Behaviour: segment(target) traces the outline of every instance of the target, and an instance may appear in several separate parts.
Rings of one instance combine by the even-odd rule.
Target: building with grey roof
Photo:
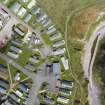
[[[63,40],[58,40],[60,41],[57,41],[51,46],[55,47],[59,47],[64,45],[65,43],[65,41]]]

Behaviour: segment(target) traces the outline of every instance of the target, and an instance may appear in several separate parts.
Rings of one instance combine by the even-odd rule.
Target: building
[[[23,41],[18,39],[14,40],[13,39],[12,44],[19,47],[23,45]]]
[[[33,15],[29,13],[25,16],[24,21],[27,23],[31,20],[32,16]]]
[[[26,93],[28,93],[29,92],[29,88],[26,84],[22,83],[21,83],[18,88],[21,92]]]
[[[0,94],[6,94],[7,90],[6,88],[0,86]]]
[[[2,8],[1,7],[0,14],[2,14],[3,17],[7,19],[9,19],[9,15],[10,16],[7,11]]]
[[[69,60],[64,57],[62,57],[61,60],[63,65],[65,69],[65,70],[69,70]]]
[[[70,96],[72,92],[70,89],[66,89],[66,88],[59,87],[59,93],[62,95],[66,96]]]
[[[18,24],[13,27],[14,31],[15,32],[21,36],[23,36],[27,34],[28,30],[28,28],[19,23],[20,24]]]
[[[60,87],[68,89],[72,89],[74,84],[73,81],[65,80],[58,80],[58,87]]]
[[[15,81],[19,81],[20,79],[20,74],[21,73],[17,72],[14,78]]]
[[[40,12],[41,8],[37,6],[34,6],[32,9],[32,14],[36,15],[37,14]]]
[[[12,46],[11,45],[10,50],[18,54],[22,53],[22,50],[21,49],[14,46]]]
[[[27,6],[28,9],[30,9],[34,6],[36,5],[36,0],[31,0]]]
[[[66,51],[66,49],[64,48],[59,48],[55,50],[53,50],[53,54],[56,56],[59,55],[63,55]]]
[[[19,10],[21,6],[22,5],[18,2],[16,2],[12,5],[11,10],[15,13],[17,13]]]
[[[11,51],[7,52],[7,55],[12,58],[14,59],[18,59],[19,58],[19,54],[17,54]]]
[[[26,8],[22,7],[19,9],[19,10],[17,15],[21,18],[23,18],[27,12]]]
[[[0,79],[0,87],[2,87],[6,89],[9,89],[9,82],[2,79]]]
[[[50,18],[48,17],[46,18],[41,22],[44,28],[47,28],[52,22]]]
[[[22,0],[22,2],[27,3],[30,1],[28,0]]]
[[[64,45],[65,43],[65,41],[63,40],[58,40],[60,41],[56,41],[53,45],[53,47],[59,47]]]
[[[36,14],[37,23],[38,22],[40,22],[47,18],[47,14],[45,13],[41,10],[40,9],[39,13]]]
[[[55,32],[56,30],[55,26],[53,25],[51,25],[51,26],[47,28],[47,34],[51,34]]]
[[[61,72],[61,67],[60,63],[53,63],[53,74],[55,75],[59,75]]]
[[[21,98],[23,98],[23,93],[21,91],[17,90],[16,89],[15,94]]]
[[[31,56],[29,60],[30,62],[34,64],[39,63],[39,57],[35,56]]]
[[[12,95],[11,93],[9,97],[15,101],[16,103],[20,103],[21,101],[20,97],[18,96],[14,93],[12,93]]]
[[[58,96],[57,101],[58,102],[63,104],[67,104],[68,105],[69,103],[69,99],[63,96]]]
[[[52,34],[49,39],[51,40],[49,41],[53,41],[61,38],[62,36],[60,32],[55,33],[57,34]]]

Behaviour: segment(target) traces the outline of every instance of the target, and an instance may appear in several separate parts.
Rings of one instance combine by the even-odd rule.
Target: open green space
[[[15,82],[17,81],[14,81],[15,75],[16,77],[17,72],[20,72],[20,81],[26,79],[27,77],[27,76],[16,68],[10,65],[10,70],[12,78],[12,81]]]

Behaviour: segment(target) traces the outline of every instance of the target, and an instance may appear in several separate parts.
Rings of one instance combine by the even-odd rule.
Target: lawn
[[[28,45],[24,45],[22,48],[22,53],[21,53],[17,62],[22,66],[25,66],[28,61],[29,61],[29,57],[32,55],[32,51],[26,46]]]
[[[57,27],[63,32],[65,31],[65,23],[67,18],[73,11],[77,9],[79,10],[79,8],[86,7],[89,5],[94,3],[98,1],[98,2],[103,1],[105,0],[59,0],[61,1],[57,0],[39,0],[39,2],[42,7],[48,14],[52,19],[54,23],[54,25],[55,23]],[[81,18],[81,20],[84,20],[84,18]],[[86,12],[84,15],[87,16]],[[71,27],[71,24],[68,25]]]
[[[17,71],[20,71],[18,69],[10,65],[11,74],[13,82],[15,82],[14,79],[14,78],[16,75]],[[20,72],[20,81],[25,79],[26,78],[28,77],[24,74],[25,73]]]

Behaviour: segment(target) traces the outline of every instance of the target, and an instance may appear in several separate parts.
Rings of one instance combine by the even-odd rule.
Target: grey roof
[[[17,100],[21,99],[14,93],[12,93],[9,97],[13,99],[14,101],[18,103],[19,101]]]
[[[21,46],[23,42],[22,40],[17,40],[19,39],[12,41],[12,45],[13,44],[17,46]]]
[[[25,22],[29,22],[32,17],[32,15],[31,14],[27,14],[24,19]]]
[[[5,81],[0,79],[0,86],[1,86],[7,89],[9,88],[9,83]]]
[[[61,66],[60,63],[53,63],[53,73],[56,75],[60,74],[61,70]]]
[[[11,46],[10,49],[12,51],[17,52],[15,53],[20,53],[22,50],[14,46]]]

